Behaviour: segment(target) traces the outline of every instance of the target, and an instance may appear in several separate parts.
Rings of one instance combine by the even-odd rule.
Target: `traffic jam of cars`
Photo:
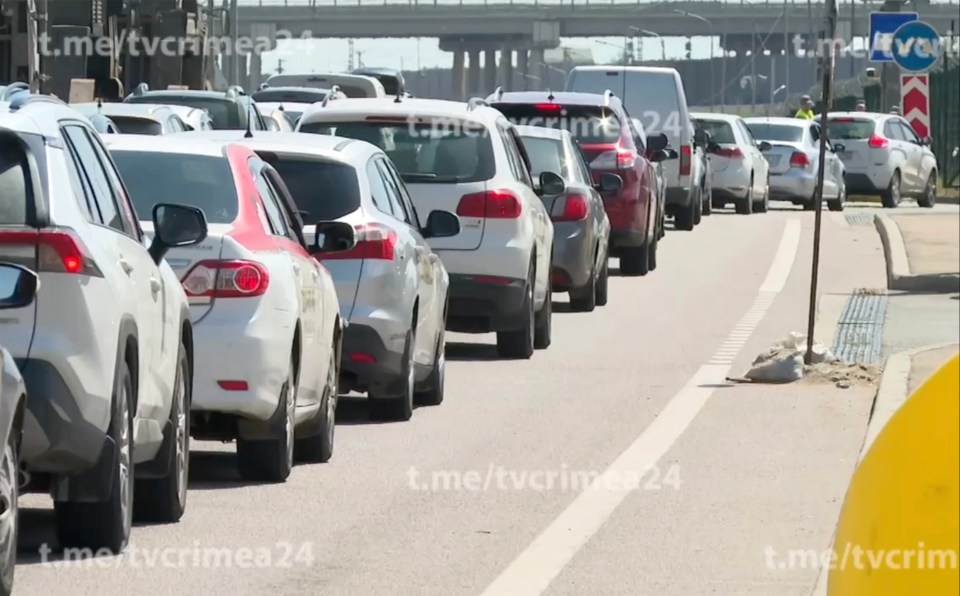
[[[73,104],[11,85],[0,98],[0,302],[3,313],[0,439],[4,440],[1,535],[16,535],[18,494],[28,490],[52,495],[59,545],[122,552],[130,540],[134,520],[177,523],[187,507],[191,439],[233,442],[242,479],[284,483],[296,463],[325,463],[334,455],[337,402],[346,393],[365,393],[371,419],[406,422],[418,406],[439,406],[445,398],[445,332],[495,334],[497,357],[524,360],[552,345],[553,294],[568,294],[572,312],[590,312],[609,303],[609,276],[646,276],[658,268],[657,249],[668,230],[692,231],[704,216],[732,205],[738,214],[759,214],[777,199],[814,209],[818,168],[825,168],[822,198],[830,210],[843,210],[847,192],[879,195],[891,209],[906,195],[929,207],[936,200],[936,159],[900,116],[860,112],[830,114],[828,155],[820,156],[821,121],[690,112],[676,69],[643,67],[577,67],[563,92],[502,92],[464,102],[415,98],[386,73],[275,76],[256,92],[135,89],[123,102]],[[12,578],[16,539],[2,541],[2,576]]]

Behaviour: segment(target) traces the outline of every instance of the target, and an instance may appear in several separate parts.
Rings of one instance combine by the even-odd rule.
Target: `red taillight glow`
[[[473,281],[477,283],[495,285],[507,285],[511,284],[514,280],[510,278],[490,276],[477,276],[473,277]]]
[[[790,166],[804,169],[810,166],[810,162],[806,154],[798,151],[794,151],[790,158]]]
[[[238,380],[218,380],[217,383],[221,389],[228,391],[248,391],[248,384],[246,381]]]
[[[722,157],[734,159],[744,159],[744,154],[741,149],[737,146],[733,146],[731,147],[722,147],[719,152],[718,155]]]
[[[558,112],[562,110],[562,105],[553,103],[539,103],[534,105],[534,107],[537,111]]]
[[[407,117],[401,116],[368,116],[364,119],[367,121],[384,122],[403,122],[414,121],[416,120]]]
[[[563,222],[580,221],[586,219],[588,212],[588,202],[585,196],[577,194],[568,194],[565,198],[564,208],[562,213],[553,217],[553,220],[557,222]]]
[[[871,148],[886,148],[888,145],[888,140],[880,135],[874,134],[868,140],[868,146]]]
[[[269,284],[269,276],[267,271],[261,264],[250,261],[226,261],[208,260],[199,262],[183,277],[182,284],[188,297],[233,298],[256,297],[265,293]]]
[[[484,192],[468,194],[462,197],[457,208],[457,215],[463,217],[498,219],[518,219],[521,214],[521,203],[514,194],[506,190],[493,190]]]
[[[369,364],[376,363],[377,360],[375,356],[365,353],[351,353],[349,357],[351,361],[362,364]]]
[[[382,260],[393,261],[398,240],[397,234],[391,229],[380,224],[362,224],[355,227],[356,245],[350,250],[316,255],[322,260],[357,260],[361,259]]]
[[[690,175],[692,166],[692,147],[689,145],[682,145],[680,149],[680,160],[679,167],[680,175],[684,176],[686,175]]]
[[[626,170],[631,169],[635,166],[636,160],[636,155],[631,149],[618,148],[604,152],[594,159],[590,164],[591,169],[602,170]]]
[[[93,260],[84,244],[72,229],[66,228],[37,229],[0,231],[0,245],[27,246],[37,246],[37,272],[51,272],[75,274],[102,277],[102,273]]]
[[[846,117],[843,117],[839,118],[831,119],[831,122],[850,123],[854,122],[853,118]]]

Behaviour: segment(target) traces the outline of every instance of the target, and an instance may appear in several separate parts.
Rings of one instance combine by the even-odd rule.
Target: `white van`
[[[680,158],[663,162],[666,185],[666,212],[675,218],[676,229],[692,230],[698,221],[702,205],[692,180],[694,153],[694,125],[690,116],[681,77],[675,68],[630,66],[578,66],[571,71],[566,84],[566,91],[601,93],[609,89],[620,98],[628,113],[642,123],[647,134],[666,133],[671,147],[678,152]]]
[[[261,88],[268,87],[307,87],[327,89],[331,89],[335,86],[339,86],[341,92],[349,98],[381,98],[387,96],[384,88],[380,81],[373,77],[360,75],[333,73],[312,73],[310,74],[279,74],[270,76]]]

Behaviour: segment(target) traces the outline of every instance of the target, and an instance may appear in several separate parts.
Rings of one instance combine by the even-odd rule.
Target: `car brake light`
[[[37,230],[14,230],[0,232],[0,245],[37,246],[37,272],[51,272],[103,277],[101,270],[97,266],[85,245],[72,229],[62,227]]]
[[[469,194],[462,197],[457,208],[457,215],[463,217],[499,219],[516,219],[520,217],[522,211],[520,202],[512,192],[505,190],[493,190],[489,191]]]
[[[794,151],[790,158],[790,166],[804,169],[808,167],[810,164],[809,160],[806,154],[798,151]]]
[[[843,117],[839,118],[835,118],[830,120],[830,122],[850,123],[854,122],[854,119],[849,117]]]
[[[217,383],[221,389],[228,391],[248,391],[248,382],[241,380],[218,380]]]
[[[740,159],[744,158],[744,154],[741,149],[737,145],[732,147],[722,147],[717,155],[724,157],[734,159]]]
[[[578,194],[567,194],[565,198],[564,208],[562,213],[552,218],[555,222],[563,222],[580,221],[586,219],[588,212],[588,202],[585,196]]]
[[[631,169],[635,166],[636,160],[636,156],[634,152],[628,149],[619,148],[602,153],[590,163],[590,169],[607,170],[626,170]]]
[[[182,279],[182,285],[188,297],[231,298],[239,298],[260,296],[265,293],[269,284],[269,276],[265,267],[257,262],[238,260],[205,260],[196,264]]]
[[[395,231],[381,224],[363,224],[356,226],[355,231],[356,244],[351,250],[315,255],[322,260],[355,260],[364,259],[393,261],[398,238]]]
[[[682,145],[680,149],[680,158],[679,171],[681,176],[690,175],[692,164],[692,147],[689,145]]]
[[[562,110],[563,106],[559,104],[551,103],[539,103],[534,105],[534,108],[538,111],[558,112]]]
[[[880,135],[874,134],[868,140],[868,146],[871,148],[886,148],[888,145],[888,140]]]

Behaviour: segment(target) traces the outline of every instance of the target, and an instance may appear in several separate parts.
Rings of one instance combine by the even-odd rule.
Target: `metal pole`
[[[230,18],[231,22],[230,29],[230,35],[232,46],[229,50],[231,55],[230,85],[240,85],[240,57],[237,51],[239,44],[239,29],[238,6],[238,0],[230,0]]]
[[[751,83],[752,105],[752,109],[751,114],[756,111],[756,85],[757,81],[756,68],[757,63],[756,56],[757,49],[756,45],[757,37],[757,27],[754,22],[752,39],[751,60]]]
[[[712,30],[709,37],[710,47],[710,106],[711,112],[713,112],[716,100],[715,85],[715,40]]]
[[[721,66],[721,90],[720,94],[721,108],[721,112],[725,112],[726,102],[727,77],[726,73],[727,69],[727,59],[726,32],[724,32],[721,37],[721,48],[723,51]]]
[[[786,0],[784,0],[784,28],[785,46],[784,50],[785,58],[785,73],[784,78],[786,87],[784,91],[785,95],[785,102],[788,100],[790,91],[790,67],[791,59],[794,54],[794,49],[792,43],[792,39],[789,39],[790,34],[789,23],[789,12]]]

